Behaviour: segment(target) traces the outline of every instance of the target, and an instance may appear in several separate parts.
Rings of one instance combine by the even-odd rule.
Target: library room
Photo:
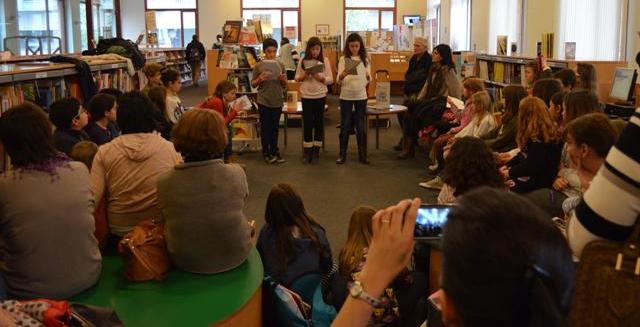
[[[126,326],[315,327],[639,326],[640,317],[640,0],[1,0],[0,5],[0,326]]]

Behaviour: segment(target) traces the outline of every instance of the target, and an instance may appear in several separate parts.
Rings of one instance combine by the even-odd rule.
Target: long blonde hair
[[[539,98],[528,96],[520,102],[518,117],[518,130],[516,140],[519,148],[524,149],[527,143],[531,140],[547,143],[551,142],[557,139],[557,131],[548,111],[548,109],[543,100]]]
[[[493,108],[491,99],[489,95],[486,91],[481,91],[473,94],[471,98],[472,102],[474,106],[474,122],[476,126],[479,126],[481,121],[485,116],[493,113]],[[478,108],[481,108],[481,112],[477,112]]]
[[[339,255],[339,272],[346,281],[351,281],[351,275],[357,268],[363,257],[363,249],[369,246],[373,235],[372,228],[372,218],[376,211],[374,208],[366,206],[359,206],[352,214],[350,220],[347,240]]]

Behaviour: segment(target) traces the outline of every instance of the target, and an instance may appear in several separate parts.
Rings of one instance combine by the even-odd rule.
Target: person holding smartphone
[[[443,263],[439,299],[444,325],[451,326],[565,326],[574,287],[574,269],[571,252],[564,237],[549,219],[535,206],[518,196],[502,190],[480,187],[462,196],[457,205],[451,209],[444,227],[442,242]],[[373,218],[373,235],[366,262],[356,285],[352,286],[349,297],[341,309],[332,326],[366,326],[384,289],[409,263],[414,243],[414,230],[421,201],[417,199],[400,201],[397,205],[378,211]]]

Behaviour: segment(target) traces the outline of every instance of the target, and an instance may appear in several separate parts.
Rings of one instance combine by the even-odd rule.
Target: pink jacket
[[[467,100],[465,104],[465,108],[463,110],[460,119],[459,117],[460,124],[459,126],[452,128],[451,127],[450,133],[455,134],[462,130],[465,127],[472,121],[473,117],[474,106],[471,100]]]
[[[122,236],[129,231],[140,221],[153,218],[160,218],[156,193],[157,176],[169,170],[182,161],[181,156],[176,152],[172,143],[165,140],[157,133],[136,133],[123,135],[100,147],[94,159],[91,171],[91,189],[94,195],[95,203],[100,203],[101,198],[106,197],[108,218],[111,233]]]

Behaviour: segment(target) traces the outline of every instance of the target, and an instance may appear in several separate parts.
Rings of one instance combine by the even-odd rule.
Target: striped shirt
[[[607,155],[605,163],[600,169],[585,194],[582,201],[572,215],[567,230],[567,237],[574,254],[579,257],[584,246],[593,240],[604,239],[615,241],[625,241],[631,234],[640,212],[640,147],[637,142],[640,138],[640,108],[637,108],[616,144]]]

